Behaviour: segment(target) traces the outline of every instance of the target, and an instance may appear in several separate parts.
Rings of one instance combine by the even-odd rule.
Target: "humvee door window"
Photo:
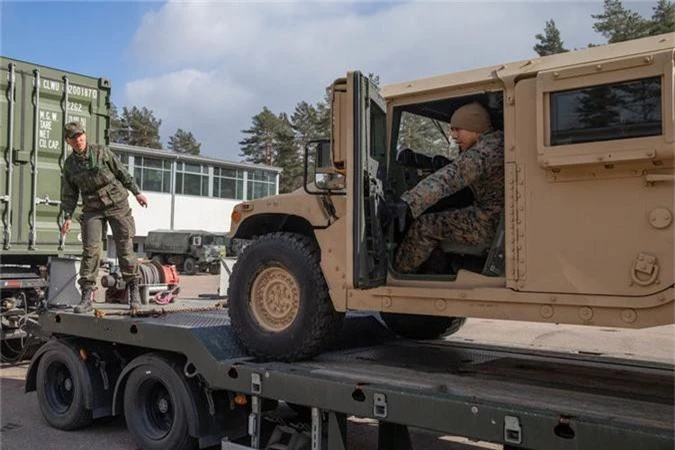
[[[566,145],[579,143],[633,138],[658,135],[662,134],[661,89],[661,77],[654,77],[645,79],[628,81],[557,92],[551,94],[551,146]]]

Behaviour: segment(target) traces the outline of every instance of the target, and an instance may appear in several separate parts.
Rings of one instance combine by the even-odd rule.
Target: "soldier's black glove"
[[[451,162],[451,160],[441,155],[435,155],[432,159],[431,164],[434,171],[436,171],[443,167],[447,165]]]
[[[408,204],[402,200],[394,200],[386,203],[384,208],[385,212],[385,217],[382,223],[385,228],[391,223],[395,223],[399,232],[403,232],[406,228],[406,224],[409,223],[412,218],[411,212]]]

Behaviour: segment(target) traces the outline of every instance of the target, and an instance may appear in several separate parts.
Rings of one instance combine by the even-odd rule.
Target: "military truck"
[[[231,238],[254,239],[237,260],[230,279],[228,298],[232,325],[244,346],[255,356],[285,360],[304,359],[320,352],[340,327],[345,310],[379,311],[384,321],[401,336],[431,339],[458,330],[468,317],[638,328],[674,323],[673,227],[675,134],[674,60],[675,32],[637,40],[384,86],[381,91],[360,72],[351,72],[331,84],[331,134],[328,140],[313,142],[305,150],[305,185],[296,192],[240,203],[232,210]],[[471,102],[480,102],[490,113],[493,127],[505,132],[503,216],[489,247],[461,247],[445,241],[440,247],[452,261],[449,273],[397,273],[391,262],[403,236],[395,220],[383,226],[383,209],[430,172],[401,162],[397,156],[405,147],[428,156],[442,155],[451,159],[455,150],[447,128],[454,110]]]
[[[52,256],[81,255],[81,235],[77,221],[68,237],[61,236],[59,231],[64,218],[60,215],[60,184],[61,168],[70,148],[64,140],[63,129],[67,121],[77,120],[85,125],[90,143],[108,143],[110,84],[107,79],[90,77],[37,65],[0,56],[0,178],[0,227],[1,231],[0,262],[1,337],[3,360],[19,357],[24,348],[37,306],[45,297],[49,261]]]
[[[149,232],[144,244],[146,256],[157,261],[162,264],[174,264],[184,273],[192,275],[200,271],[207,271],[213,274],[220,274],[220,258],[226,256],[226,235],[213,233],[202,230],[153,230]]]

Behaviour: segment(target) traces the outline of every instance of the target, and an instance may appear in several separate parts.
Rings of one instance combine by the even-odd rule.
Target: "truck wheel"
[[[217,264],[211,264],[209,267],[209,273],[215,275],[221,274],[220,273],[221,267],[220,263],[215,263]]]
[[[421,340],[436,339],[442,337],[448,336],[455,333],[464,325],[466,318],[460,317],[444,317],[420,315],[387,313],[381,312],[380,316],[390,330],[402,337]]]
[[[197,269],[197,265],[196,261],[192,258],[189,257],[184,260],[183,267],[183,272],[189,275],[193,275],[196,273]]]
[[[151,363],[142,364],[131,372],[127,381],[124,393],[124,412],[127,426],[139,448],[156,450],[175,449],[181,450],[188,449],[193,449],[197,447],[197,440],[189,434],[187,412],[187,406],[184,402],[190,395],[177,372],[163,360],[157,359]]]
[[[60,351],[47,351],[42,357],[39,364],[37,375],[37,395],[42,415],[52,427],[63,430],[74,430],[90,424],[92,420],[92,413],[85,405],[85,397],[83,373],[87,373],[86,368],[82,367],[83,363],[74,352],[64,350]]]
[[[229,315],[236,334],[242,343],[253,355],[263,358],[290,361],[308,358],[318,354],[327,343],[334,338],[342,323],[343,314],[335,312],[319,263],[319,249],[311,239],[302,235],[284,232],[265,235],[255,240],[240,256],[233,268],[228,291]]]

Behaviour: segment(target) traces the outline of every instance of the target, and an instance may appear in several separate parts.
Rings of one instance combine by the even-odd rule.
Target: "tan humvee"
[[[674,130],[675,126],[674,69],[675,32],[633,41],[391,85],[378,90],[357,71],[332,84],[332,134],[329,141],[309,146],[310,182],[296,192],[242,203],[234,208],[231,237],[255,239],[240,256],[230,279],[229,303],[232,322],[239,337],[252,353],[264,357],[291,360],[316,355],[335,333],[346,310],[380,311],[392,331],[415,338],[434,338],[457,330],[468,317],[639,328],[674,323]],[[403,147],[431,156],[438,154],[451,158],[456,150],[449,137],[447,124],[455,108],[477,100],[489,109],[494,127],[505,131],[505,191],[503,220],[490,248],[464,248],[443,242],[454,269],[445,274],[397,274],[390,261],[402,236],[395,223],[383,228],[378,219],[385,200],[397,198],[430,171],[422,167],[403,166],[396,159]]]

